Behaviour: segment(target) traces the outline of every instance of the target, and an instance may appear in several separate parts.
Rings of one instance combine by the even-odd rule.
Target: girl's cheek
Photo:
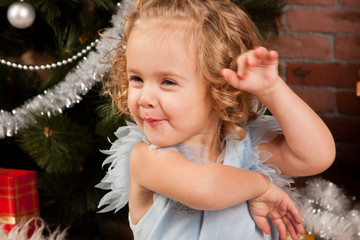
[[[129,106],[129,108],[131,104],[132,105],[136,104],[137,100],[136,91],[131,90],[129,89],[127,100]]]
[[[136,111],[136,103],[133,98],[130,97],[130,94],[127,100],[128,106],[130,113],[130,114],[134,116],[134,115]]]

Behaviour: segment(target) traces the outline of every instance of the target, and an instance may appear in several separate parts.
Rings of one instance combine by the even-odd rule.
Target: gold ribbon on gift
[[[12,224],[12,225],[16,224],[16,218],[14,217],[7,217],[3,216],[5,217],[0,217],[0,223],[8,224]]]
[[[307,234],[299,235],[298,234],[299,240],[315,240],[315,238],[314,234],[310,234],[306,233]],[[289,240],[293,240],[292,239],[289,232],[287,232],[287,238],[285,239]]]
[[[0,223],[7,224],[15,225],[16,224],[22,221],[27,221],[34,217],[36,217],[39,215],[37,214],[32,214],[30,215],[23,216],[19,217],[7,216],[0,216]]]

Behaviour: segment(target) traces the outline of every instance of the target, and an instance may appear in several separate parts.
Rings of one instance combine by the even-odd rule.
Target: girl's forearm
[[[184,155],[177,151],[172,151],[165,154],[159,158],[157,156],[157,150],[149,150],[146,142],[141,142],[133,148],[130,158],[130,174],[133,182],[149,190],[166,196],[177,201],[181,202],[190,207],[203,210],[217,210],[233,206],[259,196],[268,190],[270,183],[269,179],[257,172],[251,171],[216,163],[211,163],[204,165],[189,161]]]
[[[220,164],[213,164],[202,166],[204,173],[200,172],[198,173],[202,176],[199,183],[199,188],[194,190],[196,191],[190,195],[197,196],[184,204],[198,209],[207,210],[215,210],[227,208],[254,198],[259,196],[268,190],[270,182],[270,180],[260,173],[253,171],[245,170]]]

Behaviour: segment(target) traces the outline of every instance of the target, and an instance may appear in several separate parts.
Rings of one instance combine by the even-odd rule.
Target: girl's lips
[[[145,118],[147,119],[143,119],[151,126],[155,126],[159,125],[162,121],[162,119],[157,119],[149,118]]]

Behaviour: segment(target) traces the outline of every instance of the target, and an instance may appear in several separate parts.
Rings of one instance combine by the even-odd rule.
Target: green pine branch
[[[47,222],[52,223],[55,225],[61,225],[68,226],[79,221],[80,218],[87,214],[96,212],[98,203],[100,199],[100,195],[98,190],[93,187],[99,182],[98,172],[99,166],[93,166],[91,167],[87,167],[80,173],[59,173],[53,174],[43,173],[43,172],[38,175],[38,182],[39,196],[41,200],[40,205],[40,211],[41,217],[47,220]]]
[[[68,118],[65,114],[51,117],[45,116],[34,116],[36,124],[23,131],[18,134],[19,143],[23,150],[36,162],[39,167],[49,173],[74,172],[79,172],[83,168],[83,164],[91,151],[90,147],[92,143],[92,137],[87,131],[87,130]]]
[[[97,38],[99,38],[98,31],[110,26],[110,19],[117,9],[116,5],[118,1],[112,0],[98,0],[94,1],[86,0],[73,0],[69,1],[57,0],[27,0],[26,2],[30,4],[34,7],[36,14],[35,22],[29,28],[23,29],[18,29],[12,26],[5,17],[4,22],[0,28],[0,46],[7,46],[0,49],[0,57],[21,64],[25,64],[24,55],[28,53],[33,54],[33,65],[37,65],[60,62],[72,56],[82,50]],[[40,93],[44,90],[53,86],[62,80],[68,71],[77,65],[78,60],[73,63],[59,69],[43,71],[36,74],[37,82],[40,86],[34,85],[34,88]],[[9,6],[15,2],[5,0],[0,2],[0,15],[5,16]],[[22,70],[12,69],[12,72],[19,72],[26,75],[26,71]],[[5,82],[2,77],[0,70],[0,82]]]

